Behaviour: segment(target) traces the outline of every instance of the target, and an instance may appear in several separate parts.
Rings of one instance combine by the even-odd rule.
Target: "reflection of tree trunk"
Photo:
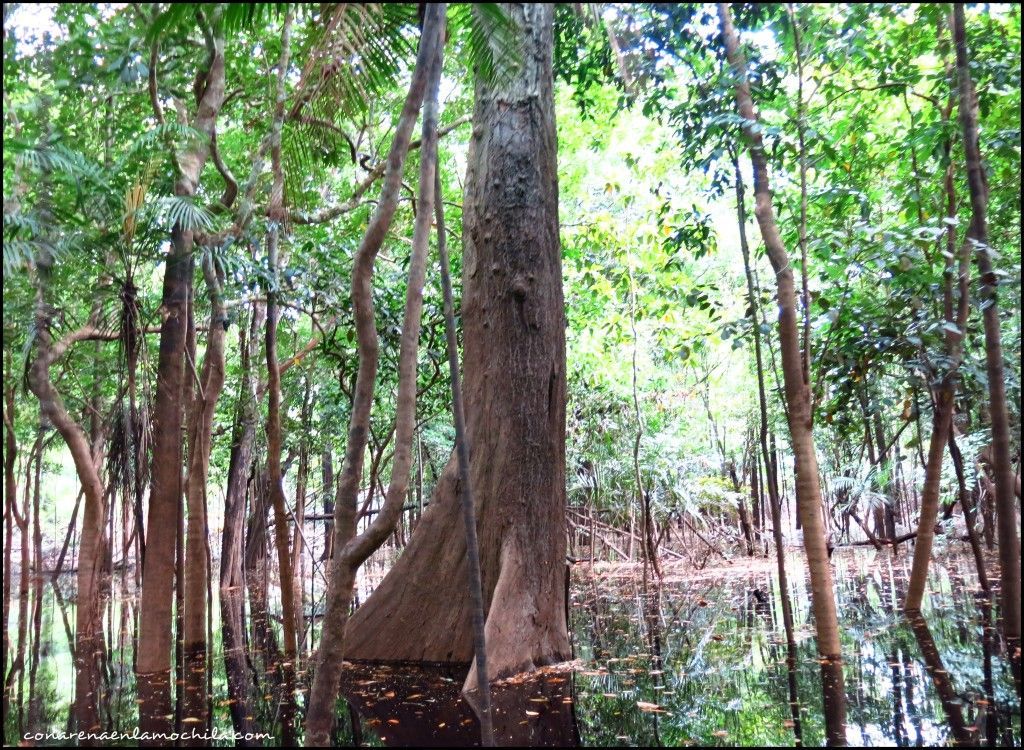
[[[746,65],[727,4],[719,3],[718,10],[727,56],[735,78],[734,90],[739,114],[745,120],[744,131],[749,144],[755,179],[755,213],[769,259],[776,274],[779,317],[778,326],[787,411],[796,470],[796,493],[810,578],[818,648],[822,663],[822,677],[826,701],[825,717],[828,743],[835,745],[845,745],[845,703],[838,622],[823,518],[817,459],[813,436],[813,418],[810,384],[804,379],[796,306],[796,297],[792,265],[778,230],[772,205],[767,161],[760,132],[753,127],[757,118],[746,75]]]
[[[958,492],[967,530],[968,537],[975,563],[981,589],[985,592],[989,592],[990,588],[983,553],[976,526],[976,516],[973,497],[967,486],[964,467],[964,460],[956,441],[953,428],[948,434],[948,446],[954,465],[958,483]]]
[[[42,591],[43,585],[40,516],[41,474],[42,459],[44,450],[42,426],[38,433],[38,448],[35,458],[35,473],[32,487],[33,545],[34,549],[33,568],[32,627],[32,646],[29,671],[29,705],[27,731],[38,731],[40,713],[43,696],[39,695],[36,689],[36,679],[40,653],[40,640],[42,620]]]
[[[795,738],[798,746],[802,745],[802,733],[797,686],[797,655],[792,610],[785,560],[784,538],[782,532],[782,511],[775,474],[774,451],[769,447],[767,402],[761,342],[760,318],[757,291],[751,265],[749,245],[746,232],[747,218],[745,199],[745,190],[738,158],[734,155],[734,167],[739,237],[747,285],[748,308],[753,329],[758,390],[759,416],[759,443],[765,468],[765,481],[770,509],[774,545],[776,553],[777,573],[784,628],[787,645],[787,673],[791,713]]]
[[[341,692],[365,721],[372,722],[385,746],[479,747],[480,737],[479,720],[470,703],[462,698],[456,678],[462,673],[459,669],[407,666],[400,669],[356,664],[342,676]],[[495,734],[503,747],[578,747],[580,742],[572,694],[572,672],[552,673],[493,685]],[[365,685],[367,679],[376,681],[370,688]]]
[[[972,212],[969,235],[977,244],[976,258],[980,277],[985,335],[986,363],[991,417],[993,466],[995,477],[997,528],[999,543],[1003,632],[1006,639],[1019,694],[1021,682],[1021,584],[1020,546],[1015,498],[1015,477],[1010,458],[1010,435],[997,289],[998,279],[993,269],[988,242],[987,219],[987,188],[979,143],[979,132],[966,36],[964,6],[957,2],[954,6],[953,23],[960,101],[959,114],[962,131]]]
[[[968,727],[964,719],[962,711],[963,702],[956,693],[948,673],[945,669],[939,652],[924,618],[916,614],[909,617],[911,627],[917,641],[928,672],[932,680],[945,712],[955,740],[956,744],[974,744],[975,734],[973,729]]]

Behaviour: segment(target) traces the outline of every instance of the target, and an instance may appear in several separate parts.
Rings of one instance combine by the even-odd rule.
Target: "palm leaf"
[[[158,202],[158,214],[160,223],[169,229],[177,225],[186,231],[203,230],[208,230],[213,227],[214,217],[209,211],[196,203],[191,198],[184,196],[164,196]]]

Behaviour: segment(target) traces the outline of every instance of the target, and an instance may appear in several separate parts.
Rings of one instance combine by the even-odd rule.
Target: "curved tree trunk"
[[[551,71],[552,7],[548,4],[506,4],[524,36],[523,65],[507,82],[496,86],[478,80],[464,202],[463,298],[465,401],[473,496],[476,502],[486,622],[487,659],[492,679],[569,658],[570,649],[565,620],[565,379],[564,310],[557,208],[556,145]],[[454,662],[470,662],[473,653],[472,606],[467,580],[465,540],[461,531],[456,460],[449,460],[403,556],[349,623],[349,658]],[[472,689],[475,677],[471,671],[465,687]]]
[[[719,2],[718,11],[727,57],[732,70],[738,112],[745,122],[743,129],[749,145],[754,174],[755,214],[769,259],[776,274],[779,315],[779,337],[788,420],[795,463],[796,495],[811,583],[812,601],[825,697],[826,735],[830,745],[845,745],[845,702],[839,629],[823,515],[817,458],[814,441],[811,391],[803,367],[793,268],[779,232],[773,209],[767,161],[760,132],[753,127],[757,117],[746,76],[747,63],[740,47],[739,37],[733,25],[728,4]]]
[[[437,112],[446,4],[429,4],[424,14],[416,65],[391,147],[380,199],[355,258],[352,276],[352,291],[359,359],[343,469],[339,482],[335,513],[334,554],[330,562],[324,621],[306,717],[305,746],[323,746],[327,741],[332,728],[356,573],[364,561],[388,539],[401,515],[410,477],[417,388],[417,365],[426,263],[433,208],[434,176],[437,160]],[[373,267],[398,202],[402,170],[419,109],[424,104],[418,209],[415,222],[398,363],[399,379],[396,397],[395,448],[391,479],[380,510],[362,533],[355,534],[360,513],[358,505],[379,357],[379,345],[372,295]],[[377,480],[371,468],[370,485]]]
[[[74,339],[74,334],[54,346],[49,329],[53,308],[46,302],[46,291],[51,270],[51,258],[38,260],[39,286],[37,294],[36,325],[38,340],[38,352],[28,371],[28,385],[39,400],[42,419],[53,425],[62,436],[71,454],[85,497],[85,506],[78,558],[75,648],[75,694],[74,711],[79,731],[98,731],[100,727],[98,700],[100,671],[94,657],[102,648],[101,580],[104,568],[106,496],[88,437],[80,425],[71,417],[50,377],[50,367],[67,349]],[[22,558],[23,574],[27,573],[27,534],[22,533]],[[27,530],[27,501],[25,518],[17,522],[20,527]]]

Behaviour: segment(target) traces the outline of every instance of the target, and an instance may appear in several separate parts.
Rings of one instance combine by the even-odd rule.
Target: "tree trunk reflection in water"
[[[955,745],[970,745],[976,743],[976,731],[972,728],[968,728],[962,713],[962,702],[955,690],[948,673],[943,664],[940,654],[925,620],[919,615],[910,615],[908,619],[920,649],[928,673],[931,677],[952,731]]]
[[[443,667],[407,666],[395,667],[357,663],[343,672],[341,692],[385,746],[464,747],[480,746],[480,721],[470,704],[459,693],[467,665],[447,665]],[[492,698],[495,742],[500,746],[539,747],[578,747],[580,742],[572,694],[572,672],[546,668],[531,676],[492,683]]]

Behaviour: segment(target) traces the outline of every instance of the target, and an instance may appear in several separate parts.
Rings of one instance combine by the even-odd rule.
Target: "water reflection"
[[[822,667],[817,658],[802,559],[794,556],[789,563],[794,629],[794,651],[787,649],[777,577],[770,560],[674,579],[669,569],[664,584],[644,589],[639,569],[575,567],[570,617],[577,660],[572,671],[546,672],[528,680],[503,684],[494,694],[496,727],[502,745],[595,746],[704,746],[824,745],[827,738],[822,689]],[[845,739],[852,745],[922,746],[960,744],[1020,746],[1020,703],[997,631],[998,604],[976,597],[971,558],[948,557],[936,561],[921,621],[908,621],[900,611],[908,573],[906,561],[868,550],[845,550],[834,555],[836,590],[842,626],[847,719]],[[212,726],[221,731],[271,732],[279,742],[288,726],[300,727],[305,674],[296,674],[296,706],[278,655],[279,626],[257,554],[242,602],[242,589],[223,592],[212,640]],[[459,695],[465,670],[441,671],[418,667],[357,665],[346,671],[335,738],[336,744],[470,746],[478,744],[479,728],[471,706]],[[31,586],[22,617],[13,605],[11,655],[6,681],[5,741],[14,744],[28,731],[73,730],[76,726],[73,680],[75,596],[66,588]],[[145,712],[146,684],[138,691],[134,681],[132,639],[139,615],[130,580],[116,587],[104,618],[106,633],[93,652],[97,723],[105,731],[133,732]]]
[[[573,626],[578,654],[587,665],[577,679],[577,708],[583,745],[697,744],[714,746],[795,745],[824,745],[827,739],[822,690],[823,667],[816,658],[807,584],[798,574],[790,585],[796,624],[796,660],[790,663],[781,626],[780,601],[775,575],[756,566],[742,570],[722,569],[701,579],[670,581],[660,593],[662,654],[656,654],[645,634],[650,615],[629,577],[603,574],[576,587],[573,598]],[[985,622],[989,615],[973,601],[974,580],[971,560],[949,557],[936,563],[926,612],[933,649],[926,655],[916,632],[900,611],[907,575],[906,562],[881,553],[849,550],[835,554],[837,595],[844,640],[847,717],[845,740],[852,745],[895,746],[952,744],[961,741],[992,745],[1020,745],[1020,710],[1010,670]],[[940,653],[947,682],[936,684],[930,658]],[[653,705],[659,716],[656,732],[647,715]],[[803,571],[801,559],[790,560],[789,571]],[[960,702],[962,722],[950,710]]]
[[[362,720],[363,739],[375,739],[387,746],[471,747],[480,746],[480,724],[472,706],[460,693],[466,670],[439,667],[370,665],[348,666],[342,681],[342,694]],[[542,670],[526,678],[503,681],[494,685],[492,691],[492,711],[496,744],[500,746],[573,747],[580,745],[573,707],[571,671]]]

